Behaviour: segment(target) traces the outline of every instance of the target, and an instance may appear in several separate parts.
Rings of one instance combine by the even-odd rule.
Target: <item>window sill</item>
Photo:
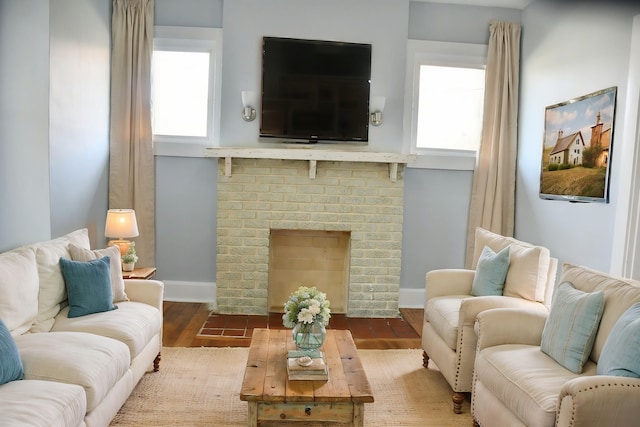
[[[424,150],[416,153],[416,159],[407,164],[407,168],[426,169],[463,170],[467,170],[474,171],[476,163],[476,152],[464,150],[447,150],[434,149],[430,150]]]

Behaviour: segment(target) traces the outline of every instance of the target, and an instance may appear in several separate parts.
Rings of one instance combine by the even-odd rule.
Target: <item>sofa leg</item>
[[[424,352],[423,350],[423,367],[428,368],[429,357],[425,350]]]
[[[453,412],[457,414],[460,414],[462,410],[461,411],[462,404],[465,398],[464,394],[459,392],[454,392],[452,397],[453,405]]]
[[[153,365],[153,371],[155,372],[159,371],[159,366],[161,358],[161,354],[160,351],[154,360]]]

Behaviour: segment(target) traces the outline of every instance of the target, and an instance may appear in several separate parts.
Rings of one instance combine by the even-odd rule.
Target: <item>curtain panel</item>
[[[110,141],[109,194],[109,208],[130,208],[135,210],[139,229],[139,237],[135,239],[139,265],[148,266],[155,266],[155,169],[151,123],[151,62],[153,47],[153,26],[154,4],[153,0],[113,0],[112,29],[111,106]]]
[[[475,228],[480,227],[505,236],[512,236],[514,230],[516,165],[520,46],[521,25],[517,23],[503,22],[491,22],[486,71],[482,138],[474,174],[467,235],[466,268],[470,268],[473,256]]]

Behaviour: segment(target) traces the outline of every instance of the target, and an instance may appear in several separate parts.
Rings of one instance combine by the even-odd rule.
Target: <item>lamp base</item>
[[[131,241],[120,239],[116,240],[112,240],[108,242],[108,246],[118,246],[122,257],[123,256],[127,253],[127,252],[131,244]]]

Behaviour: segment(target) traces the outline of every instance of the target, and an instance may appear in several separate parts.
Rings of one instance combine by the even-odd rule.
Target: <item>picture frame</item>
[[[617,88],[614,86],[550,106],[545,108],[545,124],[542,151],[540,182],[540,198],[552,200],[564,200],[572,202],[609,202],[609,180],[611,169]]]

